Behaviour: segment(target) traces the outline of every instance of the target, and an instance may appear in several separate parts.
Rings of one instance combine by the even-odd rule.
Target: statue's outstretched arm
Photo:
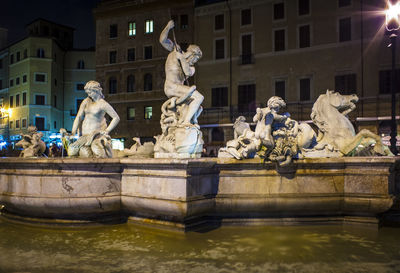
[[[120,121],[120,117],[118,115],[111,105],[105,101],[103,101],[104,103],[103,108],[104,110],[112,119],[105,131],[105,132],[108,136],[113,129],[114,129],[119,122]]]
[[[171,29],[175,26],[173,20],[170,20],[167,25],[163,30],[160,35],[160,36],[159,40],[161,44],[166,50],[170,51],[170,52],[174,50],[174,42],[173,42],[168,38],[168,34]]]
[[[74,135],[76,134],[79,127],[81,123],[84,118],[85,114],[84,113],[85,106],[86,108],[87,100],[89,98],[87,98],[83,100],[80,106],[76,117],[73,124],[71,134]]]

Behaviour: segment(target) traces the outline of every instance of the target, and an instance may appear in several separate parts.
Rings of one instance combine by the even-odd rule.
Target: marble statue
[[[166,81],[165,79],[164,90],[168,100],[162,105],[161,109],[162,113],[160,122],[162,131],[161,135],[156,137],[157,140],[154,149],[155,153],[155,157],[172,157],[185,158],[200,157],[203,145],[202,134],[199,128],[197,119],[202,111],[201,104],[204,98],[197,89],[195,85],[190,86],[187,82],[188,78],[194,75],[195,71],[194,64],[201,58],[202,53],[199,47],[195,45],[189,45],[186,51],[182,51],[179,45],[168,38],[168,34],[174,27],[174,23],[171,19],[161,34],[159,39],[162,46],[170,52],[167,58],[165,65]]]
[[[94,81],[88,81],[84,88],[88,96],[82,102],[72,127],[72,135],[79,133],[79,139],[68,146],[68,155],[71,156],[87,157],[108,158],[112,157],[111,137],[108,135],[116,126],[120,120],[119,116],[109,103],[106,102],[102,93],[102,89],[99,82]],[[109,125],[107,125],[105,114],[108,114],[112,119]]]
[[[337,92],[327,90],[325,94],[320,95],[314,104],[312,109],[311,118],[318,129],[318,136],[317,140],[318,144],[314,147],[314,151],[322,150],[326,151],[325,156],[329,156],[330,152],[339,151],[343,156],[362,155],[392,155],[388,147],[382,143],[381,137],[365,129],[356,134],[353,126],[346,115],[356,108],[355,103],[359,100],[355,94],[351,95],[342,95]]]
[[[133,137],[134,144],[129,148],[131,149],[124,149],[124,150],[120,152],[120,156],[118,157],[144,157],[149,158],[154,156],[154,144],[151,142],[146,142],[142,145],[139,137]]]
[[[218,157],[229,157],[227,158],[233,157],[237,159],[254,158],[260,147],[261,141],[255,137],[255,133],[250,129],[250,125],[245,122],[245,116],[239,116],[236,120],[233,126],[234,130],[234,139],[227,142],[226,147],[220,148],[218,152]]]
[[[308,123],[299,123],[291,118],[289,113],[279,114],[280,109],[286,105],[280,97],[274,96],[269,99],[265,108],[257,108],[253,121],[256,122],[255,132],[252,132],[244,117],[239,117],[236,121],[234,126],[235,130],[234,139],[227,142],[227,146],[220,149],[218,157],[229,157],[239,159],[252,158],[257,155],[265,160],[275,162],[280,166],[288,166],[293,159],[319,157],[363,156],[378,155],[392,155],[388,147],[383,144],[379,136],[365,129],[356,134],[353,126],[346,115],[355,109],[355,104],[358,100],[357,95],[341,95],[339,92],[329,91],[319,96],[312,109],[311,118],[318,129],[318,136]]]
[[[43,156],[45,151],[46,151],[46,144],[40,139],[43,135],[43,133],[41,132],[37,132],[37,130],[36,126],[29,125],[27,129],[28,133],[24,135],[21,135],[22,139],[18,142],[16,144],[17,147],[22,147],[23,149],[20,154],[19,156],[22,157],[39,157]]]

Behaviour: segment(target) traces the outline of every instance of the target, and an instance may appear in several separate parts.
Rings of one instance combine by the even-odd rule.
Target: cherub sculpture
[[[36,126],[29,125],[27,130],[29,130],[27,134],[20,136],[23,138],[15,145],[18,147],[22,147],[23,149],[20,154],[20,157],[39,157],[43,156],[45,151],[46,151],[46,144],[40,139],[43,135],[43,133],[41,132],[37,132],[37,130]]]

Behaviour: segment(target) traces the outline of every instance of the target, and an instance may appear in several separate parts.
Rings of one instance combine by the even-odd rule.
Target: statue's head
[[[193,44],[189,45],[186,51],[186,52],[185,56],[190,65],[192,65],[196,63],[202,56],[202,52],[200,48],[196,45],[191,45]]]
[[[101,86],[99,82],[95,81],[90,81],[88,82],[87,82],[84,88],[84,89],[88,96],[92,98],[92,99],[96,99],[94,98],[96,95],[100,98],[104,98],[104,95],[103,95]]]
[[[267,105],[270,109],[275,109],[277,111],[281,108],[285,107],[286,105],[285,101],[280,97],[276,96],[273,96],[268,100]]]

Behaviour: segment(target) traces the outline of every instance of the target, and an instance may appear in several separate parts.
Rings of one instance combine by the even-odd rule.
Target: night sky
[[[25,28],[26,24],[31,22],[38,18],[42,18],[75,28],[74,43],[74,48],[88,48],[95,45],[95,28],[94,19],[92,14],[92,10],[101,0],[1,0],[0,19],[0,27],[9,29],[8,36],[9,44],[22,38],[26,35]]]

